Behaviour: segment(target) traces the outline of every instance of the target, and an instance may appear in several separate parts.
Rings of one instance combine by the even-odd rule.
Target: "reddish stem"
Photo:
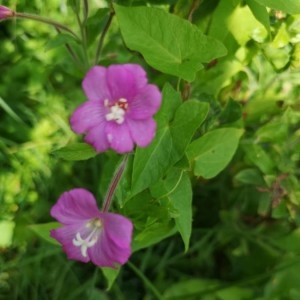
[[[103,207],[102,210],[103,212],[107,212],[109,210],[113,197],[114,193],[119,182],[121,178],[128,160],[128,154],[126,154],[121,163],[116,171],[110,184],[106,195],[104,201]]]

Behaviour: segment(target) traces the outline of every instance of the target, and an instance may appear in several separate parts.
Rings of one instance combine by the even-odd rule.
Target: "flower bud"
[[[9,18],[14,17],[15,13],[14,11],[7,7],[0,5],[0,20],[4,20]]]

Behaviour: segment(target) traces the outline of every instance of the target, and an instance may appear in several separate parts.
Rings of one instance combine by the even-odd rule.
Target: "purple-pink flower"
[[[97,206],[94,196],[87,190],[80,188],[76,188],[62,194],[55,205],[51,208],[51,216],[58,220],[63,226],[59,228],[51,230],[50,235],[61,244],[69,259],[77,260],[83,262],[91,262],[100,267],[110,267],[115,268],[115,264],[122,264],[126,263],[131,253],[131,241],[133,226],[130,220],[121,215],[107,212],[100,212]]]
[[[140,147],[147,147],[154,137],[156,129],[156,124],[152,116],[159,110],[161,102],[161,94],[157,86],[148,83],[146,73],[141,66],[134,64],[124,64],[122,65],[112,65],[107,68],[100,66],[95,66],[90,69],[83,80],[83,88],[88,100],[77,108],[72,115],[70,121],[72,129],[79,134],[85,133],[85,141],[93,146],[98,152],[102,152],[110,148],[119,153],[124,153],[132,151],[135,143]]]
[[[9,8],[4,6],[0,5],[0,20],[3,20],[14,16],[15,14],[15,12]]]

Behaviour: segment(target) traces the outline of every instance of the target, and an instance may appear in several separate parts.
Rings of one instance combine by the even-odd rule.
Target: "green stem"
[[[103,203],[104,203],[103,206],[102,210],[103,212],[107,212],[109,210],[112,200],[114,193],[119,182],[124,171],[125,167],[127,163],[128,158],[128,154],[126,154],[121,163],[116,171],[112,180],[109,187]]]
[[[85,70],[85,69],[81,61],[76,53],[68,43],[64,43],[65,47],[69,53],[73,60],[78,66],[80,69]],[[57,32],[59,33],[61,32],[60,29],[56,28]]]
[[[28,19],[40,22],[54,26],[56,28],[60,29],[69,33],[78,41],[80,41],[80,40],[76,33],[75,33],[68,27],[51,19],[36,15],[32,14],[16,12],[15,15],[15,17],[19,18]]]
[[[84,1],[83,9],[83,13],[84,21],[85,23],[88,17],[89,8],[88,4],[88,0],[84,0],[83,3]]]
[[[202,1],[201,2],[198,0],[194,0],[190,8],[188,15],[188,19],[192,24],[193,19],[193,15],[194,13],[197,9]]]
[[[127,265],[137,274],[135,275],[139,276],[144,283],[152,292],[156,297],[158,300],[162,300],[164,299],[163,296],[157,289],[150,281],[135,265],[129,261],[128,260]]]
[[[88,70],[89,66],[89,62],[87,50],[87,40],[86,29],[85,25],[81,21],[79,14],[76,12],[75,12],[78,25],[79,25],[81,35],[82,43],[82,47],[83,53],[85,64]]]
[[[96,53],[94,62],[95,66],[98,62],[101,54],[101,52],[103,45],[105,36],[111,24],[113,17],[115,13],[112,11],[109,16],[109,17],[107,21],[100,37],[96,51]]]

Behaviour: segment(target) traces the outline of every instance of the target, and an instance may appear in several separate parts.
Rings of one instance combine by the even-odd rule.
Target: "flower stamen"
[[[124,122],[125,118],[125,114],[128,108],[128,104],[127,99],[123,98],[120,98],[115,104],[111,105],[109,104],[109,100],[107,99],[105,99],[104,104],[105,107],[109,108],[109,113],[107,113],[105,117],[107,121],[114,121],[118,124],[122,124]]]
[[[96,219],[88,222],[86,225],[87,228],[92,228],[92,230],[88,236],[87,238],[83,239],[81,236],[80,232],[77,232],[75,237],[72,241],[73,245],[77,247],[80,247],[81,254],[83,257],[87,257],[87,249],[94,246],[96,243],[98,239],[99,235],[99,230],[101,230],[102,224],[101,220],[100,219]]]

